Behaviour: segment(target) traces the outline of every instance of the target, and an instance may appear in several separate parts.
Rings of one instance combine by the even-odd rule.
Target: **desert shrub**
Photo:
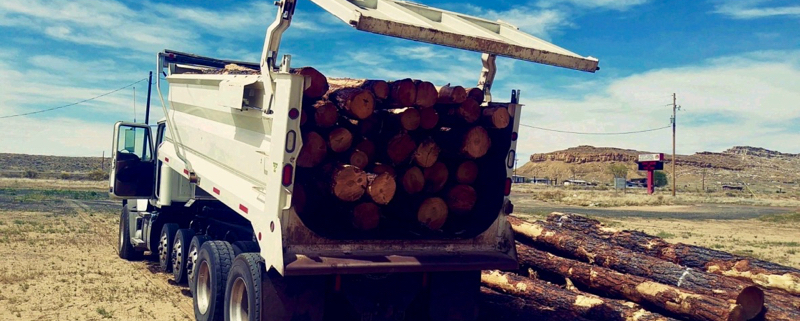
[[[24,173],[24,177],[26,178],[33,179],[38,177],[39,175],[40,174],[36,171],[32,170],[26,170]]]
[[[104,180],[109,178],[109,174],[108,173],[101,170],[94,170],[88,174],[88,178],[91,180],[100,181],[100,180]]]
[[[59,176],[60,179],[67,180],[71,178],[71,175],[69,173],[65,172],[61,172]]]
[[[627,178],[628,171],[628,167],[624,164],[612,164],[608,167],[607,171],[616,178]]]
[[[662,171],[655,171],[654,174],[654,185],[657,187],[662,187],[667,185],[668,183],[668,179],[667,174]]]
[[[543,200],[550,200],[559,201],[565,197],[566,195],[563,191],[559,190],[545,190],[547,191],[542,191],[537,193],[538,195],[538,199]]]

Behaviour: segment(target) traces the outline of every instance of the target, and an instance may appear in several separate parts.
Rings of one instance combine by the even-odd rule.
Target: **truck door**
[[[151,130],[148,125],[122,122],[116,122],[114,129],[114,139],[112,143],[112,157],[110,179],[110,197],[125,199],[134,198],[151,198],[153,194],[155,173],[155,161],[153,155],[153,148]]]

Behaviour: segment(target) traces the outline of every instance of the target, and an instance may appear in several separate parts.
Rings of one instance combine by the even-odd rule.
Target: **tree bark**
[[[492,128],[503,129],[508,127],[510,123],[510,115],[507,108],[503,107],[488,107],[482,109],[483,118],[488,127]]]
[[[636,304],[627,304],[622,301],[604,298],[584,293],[577,293],[560,288],[540,280],[532,279],[508,273],[495,271],[484,271],[481,275],[482,284],[490,289],[525,299],[544,306],[550,307],[556,310],[573,311],[579,316],[595,320],[623,320],[627,321],[660,320],[675,320],[646,311]]]
[[[473,87],[473,88],[466,89],[468,98],[470,98],[478,102],[479,103],[483,103],[485,96],[483,90],[479,88]]]
[[[367,186],[367,193],[374,202],[380,205],[386,205],[392,200],[395,194],[397,185],[394,176],[388,173],[384,173],[380,174],[368,174],[367,177],[368,181]]]
[[[326,100],[319,100],[312,105],[314,121],[316,126],[320,128],[327,128],[331,127],[335,125],[338,119],[338,110],[336,106],[331,102]]]
[[[388,98],[389,94],[389,87],[387,81],[382,80],[358,79],[342,78],[327,78],[330,87],[343,88],[347,87],[364,89],[372,92],[376,99],[384,100]]]
[[[387,145],[387,154],[391,162],[396,165],[401,163],[408,159],[413,152],[416,148],[416,144],[412,138],[408,134],[402,133],[397,135],[390,140]]]
[[[360,230],[366,231],[374,229],[378,227],[380,219],[380,208],[374,203],[370,202],[366,202],[355,206],[352,212],[352,220],[353,226]]]
[[[403,188],[408,194],[413,195],[420,192],[424,189],[425,185],[425,178],[422,171],[419,167],[413,166],[406,170],[402,177],[401,181]]]
[[[480,297],[480,316],[479,320],[504,321],[525,321],[536,320],[559,321],[589,321],[589,319],[579,316],[575,311],[571,310],[557,309],[550,306],[537,303],[515,296],[500,293],[482,285]]]
[[[425,81],[420,81],[415,81],[416,89],[416,94],[415,105],[423,109],[433,107],[436,103],[438,99],[438,93],[436,87],[432,83]]]
[[[438,97],[437,102],[441,104],[459,104],[464,102],[467,98],[467,93],[464,87],[460,86],[452,86],[449,84],[437,88],[438,92]]]
[[[468,160],[461,163],[458,167],[456,171],[456,179],[458,183],[463,184],[472,184],[477,178],[479,170],[477,164],[473,161]]]
[[[476,126],[466,132],[462,142],[461,153],[467,157],[473,159],[480,158],[486,154],[491,146],[491,141],[487,131],[482,127]]]
[[[420,109],[420,128],[426,130],[432,129],[436,127],[439,122],[439,116],[437,111],[433,108]]]
[[[318,99],[328,92],[329,86],[327,78],[324,75],[314,68],[310,67],[300,67],[302,68],[292,69],[290,72],[294,74],[303,75],[305,78],[304,98],[312,100]]]
[[[479,103],[472,99],[467,99],[455,109],[455,115],[464,122],[468,124],[475,123],[481,116],[482,111]]]
[[[677,287],[700,294],[709,295],[736,301],[744,307],[745,316],[753,316],[761,310],[753,311],[755,307],[764,305],[764,293],[759,289],[752,289],[750,283],[739,280],[708,273],[690,268],[685,268],[679,265],[609,244],[602,240],[564,229],[559,229],[553,225],[542,222],[526,222],[514,217],[507,217],[520,241],[526,241],[587,262],[612,269],[624,273],[647,278],[663,284]]]
[[[460,184],[461,185],[456,185],[447,192],[447,200],[448,208],[451,213],[461,214],[470,212],[477,201],[477,194],[474,188],[468,185]]]
[[[370,91],[359,88],[345,87],[338,89],[334,89],[328,92],[327,97],[333,103],[348,116],[361,120],[365,119],[372,116],[375,106],[374,94]]]
[[[412,131],[417,129],[420,127],[421,119],[420,111],[415,108],[411,107],[407,107],[405,108],[390,109],[385,111],[387,121],[389,121],[394,125],[396,129],[408,131]],[[391,128],[386,130],[392,130]]]
[[[353,136],[349,130],[339,127],[332,130],[328,135],[329,145],[332,151],[339,153],[347,151],[352,146]]]
[[[324,138],[317,133],[312,131],[305,134],[303,140],[303,145],[299,153],[297,161],[297,166],[307,168],[316,167],[324,160],[327,155],[327,144]]]
[[[331,189],[334,196],[343,201],[348,202],[354,202],[361,198],[365,192],[367,187],[367,176],[365,172],[356,167],[348,165],[338,165],[333,171],[331,183]]]
[[[442,190],[448,180],[449,175],[449,171],[445,164],[438,162],[430,167],[424,169],[425,185],[425,191],[429,193],[436,193]]]
[[[640,304],[647,304],[658,307],[676,316],[695,321],[746,320],[742,306],[718,298],[687,292],[678,288],[654,282],[645,278],[619,273],[613,270],[559,257],[521,244],[517,244],[517,251],[520,261],[537,269],[561,275],[566,278],[602,294],[617,297],[621,297]],[[750,307],[760,312],[764,306]],[[756,313],[749,317],[754,317]]]
[[[448,210],[445,201],[437,197],[433,197],[424,200],[420,206],[417,215],[418,221],[433,230],[437,230],[441,228],[446,221],[448,214]]]
[[[413,80],[409,79],[403,79],[389,83],[390,88],[389,95],[390,105],[397,107],[409,107],[413,106],[416,101],[416,86]]]
[[[419,144],[416,149],[414,153],[413,158],[417,165],[423,168],[427,168],[435,164],[438,159],[441,150],[440,148],[433,139],[428,138]]]
[[[765,261],[752,258],[738,256],[725,252],[682,243],[672,244],[660,238],[636,231],[621,231],[611,228],[603,227],[599,221],[574,214],[553,213],[548,216],[547,221],[568,229],[578,231],[590,236],[606,240],[616,245],[685,266],[703,269],[708,272],[751,281],[767,288],[780,289],[795,295],[800,295],[800,270]]]

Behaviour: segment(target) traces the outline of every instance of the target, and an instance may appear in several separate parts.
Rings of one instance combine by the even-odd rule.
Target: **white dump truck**
[[[290,55],[277,55],[282,33],[291,25],[296,0],[277,1],[277,18],[268,29],[260,63],[221,60],[172,51],[157,53],[157,71],[164,74],[169,85],[166,100],[156,80],[165,116],[152,131],[148,124],[117,122],[114,128],[110,196],[122,200],[119,235],[119,256],[127,260],[140,259],[146,251],[157,257],[163,271],[173,273],[176,283],[188,282],[193,297],[196,320],[475,320],[481,269],[517,269],[514,236],[505,217],[514,209],[508,200],[520,117],[519,91],[514,90],[508,103],[496,102],[490,92],[495,74],[496,55],[588,72],[598,71],[596,58],[583,57],[522,32],[510,24],[472,17],[403,1],[383,0],[311,0],[357,30],[483,53],[483,66],[477,86],[484,92],[483,106],[504,106],[510,113],[511,125],[499,133],[502,147],[487,172],[492,174],[481,195],[480,217],[468,233],[440,234],[394,234],[390,237],[330,237],[301,218],[292,203],[298,154],[303,145],[300,114],[307,77],[290,72]],[[221,69],[231,64],[253,69],[256,73],[207,73],[211,69]]]

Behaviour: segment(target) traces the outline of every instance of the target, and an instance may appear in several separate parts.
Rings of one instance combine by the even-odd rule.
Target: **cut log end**
[[[510,123],[510,115],[507,108],[503,107],[491,107],[483,109],[483,116],[488,126],[494,128],[503,129],[508,127]]]
[[[482,104],[485,98],[483,90],[477,87],[473,88],[467,89],[467,94],[468,98],[470,98]]]
[[[756,286],[749,286],[742,290],[736,299],[736,303],[741,306],[741,315],[744,319],[741,320],[749,320],[756,317],[760,313],[764,306],[765,300],[765,296],[763,290],[762,290]]]
[[[386,205],[393,199],[395,194],[397,185],[394,176],[388,173],[383,173],[372,178],[368,185],[367,192],[374,202],[380,205]]]
[[[338,110],[334,104],[329,101],[324,100],[320,100],[313,105],[314,111],[314,120],[317,127],[322,128],[327,128],[331,127],[335,125],[338,119]]]
[[[465,122],[469,124],[475,123],[479,119],[481,115],[481,108],[478,102],[472,99],[468,99],[461,103],[456,110],[456,115],[460,118]]]
[[[464,161],[458,166],[456,173],[456,179],[458,183],[465,184],[471,184],[477,179],[478,171],[478,167],[476,163],[472,161]]]
[[[304,97],[310,99],[317,99],[323,96],[328,91],[329,87],[326,77],[320,72],[314,68],[310,67],[301,67],[303,68],[293,69],[291,73],[302,75],[305,77]]]
[[[412,138],[407,134],[399,134],[390,140],[387,146],[387,153],[390,160],[395,164],[399,164],[409,158],[416,148],[416,144]]]
[[[425,178],[421,169],[417,167],[410,167],[404,174],[402,178],[402,184],[404,189],[407,193],[412,195],[420,192],[424,189],[425,183]]]
[[[449,84],[438,88],[438,98],[437,102],[444,104],[459,104],[464,102],[467,98],[467,92],[464,87],[460,86],[450,86]]]
[[[376,98],[383,100],[388,98],[390,90],[389,86],[387,82],[383,80],[368,80],[364,83],[367,88],[371,89]]]
[[[371,117],[375,106],[374,96],[371,91],[358,88],[346,87],[347,88],[338,89],[330,92],[328,98],[336,104],[338,108],[342,110],[351,116],[361,120]]]
[[[349,160],[349,164],[350,164],[357,167],[362,169],[367,168],[365,167],[369,165],[369,159],[368,154],[360,150],[354,150],[351,154]]]
[[[454,187],[447,193],[447,202],[450,212],[461,214],[466,213],[472,210],[477,200],[477,194],[474,188],[468,185],[461,184]]]
[[[399,123],[401,129],[408,131],[414,131],[420,127],[421,120],[421,116],[420,111],[415,108],[410,107],[404,108],[389,110],[388,112],[391,118],[394,118],[394,122]]]
[[[416,93],[415,106],[422,108],[428,108],[433,107],[436,103],[438,99],[438,93],[436,87],[432,83],[425,81],[416,81]]]
[[[442,189],[448,181],[449,173],[448,169],[445,164],[438,162],[430,167],[424,169],[425,186],[425,190],[430,193],[436,193],[442,190]]]
[[[354,202],[362,197],[366,190],[367,178],[366,173],[357,167],[344,165],[335,170],[332,179],[332,189],[334,196],[343,201],[348,202]]]
[[[372,141],[364,139],[356,145],[355,149],[364,152],[370,161],[374,159],[376,150],[376,146],[375,145]]]
[[[353,139],[352,133],[346,129],[341,127],[333,130],[329,133],[329,142],[331,150],[337,153],[340,153],[346,151],[351,147]]]
[[[379,163],[376,163],[373,167],[372,172],[379,175],[384,173],[388,173],[393,176],[397,176],[396,175],[395,169],[391,165]]]
[[[434,108],[428,108],[420,110],[420,128],[427,130],[432,129],[436,127],[439,121],[439,116],[437,112]]]
[[[419,144],[413,156],[414,160],[419,166],[423,168],[427,168],[435,164],[438,159],[441,150],[439,146],[431,139],[427,139]]]
[[[416,101],[416,86],[412,79],[404,79],[391,82],[390,87],[390,93],[389,97],[393,105],[403,107],[413,106]]]
[[[309,132],[304,135],[303,145],[298,156],[297,165],[299,167],[308,168],[315,167],[323,161],[327,155],[327,145],[323,137],[315,132]]]
[[[482,157],[486,154],[491,146],[491,141],[486,130],[482,127],[478,126],[472,128],[466,133],[463,141],[462,150],[461,150],[464,155],[470,158],[475,159]]]
[[[417,216],[419,222],[434,230],[440,229],[444,224],[447,218],[448,213],[447,204],[441,198],[433,197],[434,198],[429,198],[423,201],[418,211]]]
[[[375,229],[379,226],[380,218],[380,208],[376,204],[369,202],[357,205],[353,210],[353,218],[352,220],[353,226],[360,230],[366,231]]]

